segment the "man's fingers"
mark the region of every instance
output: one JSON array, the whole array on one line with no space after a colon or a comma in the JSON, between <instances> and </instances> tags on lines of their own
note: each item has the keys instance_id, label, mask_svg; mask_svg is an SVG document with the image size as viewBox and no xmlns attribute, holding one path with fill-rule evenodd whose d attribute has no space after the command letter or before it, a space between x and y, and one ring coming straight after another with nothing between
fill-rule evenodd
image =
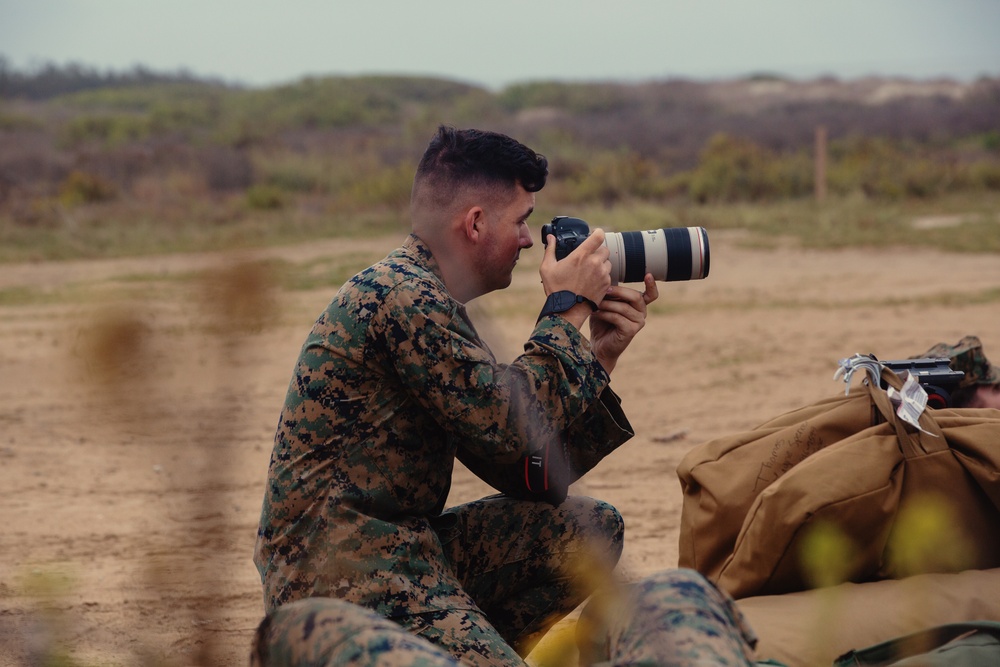
<instances>
[{"instance_id":1,"label":"man's fingers","mask_svg":"<svg viewBox=\"0 0 1000 667\"><path fill-rule=\"evenodd\" d=\"M643 299L646 304L652 303L654 301L658 298L658 287L655 280L651 274L646 274L644 280L645 286L645 290L642 294Z\"/></svg>"},{"instance_id":2,"label":"man's fingers","mask_svg":"<svg viewBox=\"0 0 1000 667\"><path fill-rule=\"evenodd\" d=\"M644 299L644 294L630 288L612 287L605 299L600 304L600 311L610 314L615 314L634 322L641 322L644 318L646 309Z\"/></svg>"},{"instance_id":3,"label":"man's fingers","mask_svg":"<svg viewBox=\"0 0 1000 667\"><path fill-rule=\"evenodd\" d=\"M646 294L638 291L634 289L620 286L613 286L608 290L607 301L616 301L621 302L630 306L635 310L644 311Z\"/></svg>"},{"instance_id":4,"label":"man's fingers","mask_svg":"<svg viewBox=\"0 0 1000 667\"><path fill-rule=\"evenodd\" d=\"M546 236L546 242L544 246L543 262L549 262L556 261L555 252L556 254L556 247L555 235L550 234Z\"/></svg>"},{"instance_id":5,"label":"man's fingers","mask_svg":"<svg viewBox=\"0 0 1000 667\"><path fill-rule=\"evenodd\" d=\"M581 243L578 249L586 248L586 253L589 254L594 252L598 247L604 243L605 238L605 234L603 230L599 228L597 228Z\"/></svg>"}]
</instances>

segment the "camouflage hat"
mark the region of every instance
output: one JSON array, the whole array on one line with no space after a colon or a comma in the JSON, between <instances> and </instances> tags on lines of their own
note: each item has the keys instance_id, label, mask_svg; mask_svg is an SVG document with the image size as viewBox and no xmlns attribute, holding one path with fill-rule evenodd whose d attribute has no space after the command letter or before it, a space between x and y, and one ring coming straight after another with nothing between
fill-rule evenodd
<instances>
[{"instance_id":1,"label":"camouflage hat","mask_svg":"<svg viewBox=\"0 0 1000 667\"><path fill-rule=\"evenodd\" d=\"M957 344L952 346L940 343L931 348L921 356L931 358L950 358L950 368L965 373L965 378L961 381L960 386L981 385L990 385L1000 383L1000 368L990 364L983 352L981 341L977 336L969 335L961 339Z\"/></svg>"}]
</instances>

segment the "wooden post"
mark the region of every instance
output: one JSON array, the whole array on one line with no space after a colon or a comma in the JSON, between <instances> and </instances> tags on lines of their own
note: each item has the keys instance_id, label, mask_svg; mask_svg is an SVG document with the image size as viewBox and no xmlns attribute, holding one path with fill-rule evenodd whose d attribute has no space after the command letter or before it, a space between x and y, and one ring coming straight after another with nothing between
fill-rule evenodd
<instances>
[{"instance_id":1,"label":"wooden post","mask_svg":"<svg viewBox=\"0 0 1000 667\"><path fill-rule=\"evenodd\" d=\"M817 126L815 133L815 162L814 185L815 198L818 203L822 203L825 199L827 190L826 173L827 151L827 132L825 126Z\"/></svg>"}]
</instances>

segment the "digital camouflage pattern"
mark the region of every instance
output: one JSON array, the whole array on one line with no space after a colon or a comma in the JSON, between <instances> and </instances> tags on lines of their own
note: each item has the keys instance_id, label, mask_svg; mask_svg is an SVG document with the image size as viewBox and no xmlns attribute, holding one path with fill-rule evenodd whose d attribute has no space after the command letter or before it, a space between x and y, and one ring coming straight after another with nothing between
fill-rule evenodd
<instances>
[{"instance_id":1,"label":"digital camouflage pattern","mask_svg":"<svg viewBox=\"0 0 1000 667\"><path fill-rule=\"evenodd\" d=\"M979 338L972 335L963 337L955 346L940 343L929 349L922 357L927 358L950 358L949 366L954 370L964 372L965 376L959 384L963 387L974 385L992 385L1000 383L1000 368L991 365L985 355Z\"/></svg>"},{"instance_id":2,"label":"digital camouflage pattern","mask_svg":"<svg viewBox=\"0 0 1000 667\"><path fill-rule=\"evenodd\" d=\"M397 624L366 609L342 600L327 598L308 598L284 605L264 618L255 633L250 662L251 667L457 667L460 663L435 645L406 631Z\"/></svg>"},{"instance_id":3,"label":"digital camouflage pattern","mask_svg":"<svg viewBox=\"0 0 1000 667\"><path fill-rule=\"evenodd\" d=\"M581 666L722 667L754 665L753 647L757 640L731 599L694 570L675 570L659 573L628 587L610 608L595 601L587 605L577 629L600 634L581 637ZM264 619L256 633L251 663L255 667L334 667L351 665L361 667L455 667L466 664L368 610L338 600L314 598L286 605Z\"/></svg>"},{"instance_id":4,"label":"digital camouflage pattern","mask_svg":"<svg viewBox=\"0 0 1000 667\"><path fill-rule=\"evenodd\" d=\"M580 627L592 633L581 642L581 653L586 664L673 667L703 666L726 667L753 665L757 638L731 597L693 569L675 569L654 574L629 587L609 605L596 600L585 609ZM599 663L594 657L604 657Z\"/></svg>"},{"instance_id":5,"label":"digital camouflage pattern","mask_svg":"<svg viewBox=\"0 0 1000 667\"><path fill-rule=\"evenodd\" d=\"M457 576L441 542L456 514L443 514L456 458L499 491L543 509L552 505L529 502L541 498L560 500L567 484L590 469L633 434L616 396L608 387L609 377L594 357L584 335L558 315L541 318L520 356L509 365L499 364L470 321L464 307L449 296L429 249L412 234L402 247L346 283L313 327L302 348L281 414L270 463L254 559L263 580L265 610L310 596L340 597L392 618L430 612L481 609ZM550 450L568 460L561 493L536 495L525 490L524 457L554 442L562 446ZM488 533L471 524L466 531L445 537L462 547L472 531L494 541L508 540L516 532ZM552 526L537 534L543 545L562 539ZM579 540L588 509L564 538ZM603 550L613 552L614 535L605 535Z\"/></svg>"},{"instance_id":6,"label":"digital camouflage pattern","mask_svg":"<svg viewBox=\"0 0 1000 667\"><path fill-rule=\"evenodd\" d=\"M470 502L448 510L442 517L451 525L439 529L445 556L463 588L476 602L486 619L477 618L477 612L461 609L433 612L396 618L399 623L445 647L454 655L473 665L522 665L518 656L527 654L549 627L585 600L594 582L608 579L623 550L624 525L620 514L609 504L586 497L569 497L557 507L541 502L526 501L500 496ZM488 631L481 622L488 618ZM435 627L428 627L431 617ZM590 570L581 577L583 568Z\"/></svg>"}]
</instances>

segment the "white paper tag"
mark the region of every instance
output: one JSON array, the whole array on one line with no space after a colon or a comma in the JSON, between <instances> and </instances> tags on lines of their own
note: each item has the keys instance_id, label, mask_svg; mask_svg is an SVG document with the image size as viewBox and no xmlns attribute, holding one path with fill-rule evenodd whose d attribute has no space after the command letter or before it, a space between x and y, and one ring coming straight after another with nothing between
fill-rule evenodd
<instances>
[{"instance_id":1,"label":"white paper tag","mask_svg":"<svg viewBox=\"0 0 1000 667\"><path fill-rule=\"evenodd\" d=\"M919 423L919 418L925 409L928 397L926 392L913 374L907 373L907 377L900 391L896 391L893 387L888 387L887 392L891 402L896 408L896 413L899 418L921 431L930 435L934 435L922 428Z\"/></svg>"}]
</instances>

